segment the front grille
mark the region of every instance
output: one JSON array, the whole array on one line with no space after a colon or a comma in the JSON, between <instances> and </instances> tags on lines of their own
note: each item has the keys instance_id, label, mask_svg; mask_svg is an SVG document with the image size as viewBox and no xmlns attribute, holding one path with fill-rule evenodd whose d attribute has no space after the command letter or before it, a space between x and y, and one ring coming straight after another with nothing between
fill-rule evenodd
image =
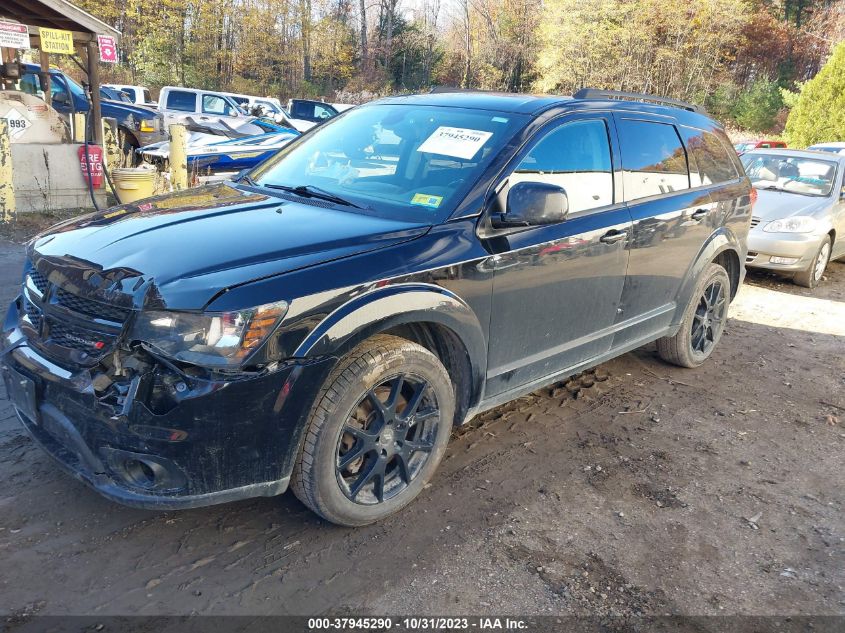
<instances>
[{"instance_id":1,"label":"front grille","mask_svg":"<svg viewBox=\"0 0 845 633\"><path fill-rule=\"evenodd\" d=\"M48 281L46 277L35 269L32 269L29 273L29 277L35 287L43 294L47 287Z\"/></svg>"},{"instance_id":2,"label":"front grille","mask_svg":"<svg viewBox=\"0 0 845 633\"><path fill-rule=\"evenodd\" d=\"M124 309L97 301L91 300L77 296L58 287L55 291L54 296L56 303L70 310L81 313L87 316L114 322L118 323L122 323L129 317L129 311Z\"/></svg>"},{"instance_id":3,"label":"front grille","mask_svg":"<svg viewBox=\"0 0 845 633\"><path fill-rule=\"evenodd\" d=\"M754 261L758 255L758 253L756 252L748 252L746 258L746 263L749 263Z\"/></svg>"},{"instance_id":4,"label":"front grille","mask_svg":"<svg viewBox=\"0 0 845 633\"><path fill-rule=\"evenodd\" d=\"M132 310L79 296L49 282L46 276L31 268L25 283L21 307L33 328L24 330L32 343L57 360L69 360L73 362L94 362L113 349Z\"/></svg>"},{"instance_id":5,"label":"front grille","mask_svg":"<svg viewBox=\"0 0 845 633\"><path fill-rule=\"evenodd\" d=\"M77 327L71 326L55 321L51 321L47 335L47 340L64 348L80 350L85 352L90 355L97 355L109 344L114 342L113 337L109 337Z\"/></svg>"},{"instance_id":6,"label":"front grille","mask_svg":"<svg viewBox=\"0 0 845 633\"><path fill-rule=\"evenodd\" d=\"M29 300L28 296L24 295L23 301L24 305L24 310L33 326L36 331L40 330L42 315L41 310L33 302Z\"/></svg>"},{"instance_id":7,"label":"front grille","mask_svg":"<svg viewBox=\"0 0 845 633\"><path fill-rule=\"evenodd\" d=\"M761 218L756 216L753 216L751 220L751 225L750 223L751 229L755 227L761 222Z\"/></svg>"}]
</instances>

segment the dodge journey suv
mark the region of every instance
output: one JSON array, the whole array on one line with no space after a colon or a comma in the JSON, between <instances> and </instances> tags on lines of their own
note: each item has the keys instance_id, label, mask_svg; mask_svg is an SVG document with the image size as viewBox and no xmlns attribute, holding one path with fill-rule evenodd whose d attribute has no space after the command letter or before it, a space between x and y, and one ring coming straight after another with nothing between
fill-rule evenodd
<instances>
[{"instance_id":1,"label":"dodge journey suv","mask_svg":"<svg viewBox=\"0 0 845 633\"><path fill-rule=\"evenodd\" d=\"M250 497L278 495L290 487L305 504L330 522L355 526L379 520L409 503L435 474L453 427L490 408L655 340L663 359L685 367L696 367L711 355L726 325L727 307L743 278L751 210L751 186L723 130L694 106L640 95L584 90L573 98L473 93L393 97L348 111L294 142L238 180L179 192L66 221L37 236L28 246L22 288L5 317L2 362L8 393L26 430L70 473L110 499L132 506L164 509L193 507Z\"/></svg>"}]
</instances>

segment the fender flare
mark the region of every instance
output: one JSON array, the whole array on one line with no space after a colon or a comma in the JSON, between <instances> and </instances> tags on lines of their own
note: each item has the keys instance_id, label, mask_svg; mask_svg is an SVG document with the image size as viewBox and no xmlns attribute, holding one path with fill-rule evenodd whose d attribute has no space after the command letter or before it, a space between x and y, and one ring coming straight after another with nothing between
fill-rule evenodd
<instances>
[{"instance_id":1,"label":"fender flare","mask_svg":"<svg viewBox=\"0 0 845 633\"><path fill-rule=\"evenodd\" d=\"M483 329L475 313L460 297L448 290L432 284L418 283L408 283L383 287L354 298L333 311L302 341L293 353L294 357L311 358L328 355L340 355L371 336L400 325L413 324L436 324L449 329L465 347L471 372L470 406L474 406L480 397L487 365L487 344Z\"/></svg>"},{"instance_id":2,"label":"fender flare","mask_svg":"<svg viewBox=\"0 0 845 633\"><path fill-rule=\"evenodd\" d=\"M702 247L693 263L690 267L678 294L676 309L672 322L673 326L677 326L680 322L687 307L693 290L701 275L709 264L713 262L720 254L726 251L733 251L738 258L740 269L740 281L743 276L745 254L743 246L733 231L726 227L722 227L714 232Z\"/></svg>"}]
</instances>

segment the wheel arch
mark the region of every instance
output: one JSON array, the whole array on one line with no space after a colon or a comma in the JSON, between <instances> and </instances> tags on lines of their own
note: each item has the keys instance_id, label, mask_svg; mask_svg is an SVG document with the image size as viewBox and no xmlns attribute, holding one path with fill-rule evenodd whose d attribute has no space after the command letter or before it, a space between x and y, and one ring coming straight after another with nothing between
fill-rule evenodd
<instances>
[{"instance_id":1,"label":"wheel arch","mask_svg":"<svg viewBox=\"0 0 845 633\"><path fill-rule=\"evenodd\" d=\"M740 241L732 231L723 228L713 234L700 250L694 262L690 267L678 293L673 324L678 325L682 318L696 284L701 275L711 263L717 263L725 267L731 280L731 300L735 297L744 275L743 260L745 250Z\"/></svg>"},{"instance_id":2,"label":"wheel arch","mask_svg":"<svg viewBox=\"0 0 845 633\"><path fill-rule=\"evenodd\" d=\"M327 316L296 349L293 355L297 357L342 356L362 342L378 334L389 334L418 343L436 355L444 365L455 385L456 405L455 423L463 423L467 413L480 401L486 369L487 351L486 338L476 314L465 302L452 292L438 286L427 284L404 284L379 289L351 300Z\"/></svg>"}]
</instances>

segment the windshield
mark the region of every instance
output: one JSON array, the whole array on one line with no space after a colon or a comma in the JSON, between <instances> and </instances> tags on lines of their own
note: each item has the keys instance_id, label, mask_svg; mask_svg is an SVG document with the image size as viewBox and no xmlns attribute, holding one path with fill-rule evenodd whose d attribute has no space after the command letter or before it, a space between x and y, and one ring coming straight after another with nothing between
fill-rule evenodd
<instances>
[{"instance_id":1,"label":"windshield","mask_svg":"<svg viewBox=\"0 0 845 633\"><path fill-rule=\"evenodd\" d=\"M820 160L768 154L746 154L741 159L753 186L759 189L773 189L805 195L826 196L830 194L836 171L836 163Z\"/></svg>"},{"instance_id":2,"label":"windshield","mask_svg":"<svg viewBox=\"0 0 845 633\"><path fill-rule=\"evenodd\" d=\"M749 150L753 148L753 144L749 143L737 143L733 146L737 152L744 152Z\"/></svg>"},{"instance_id":3,"label":"windshield","mask_svg":"<svg viewBox=\"0 0 845 633\"><path fill-rule=\"evenodd\" d=\"M526 123L525 117L511 114L446 107L380 104L357 108L312 131L257 168L250 176L259 185L292 187L312 186L351 202L366 212L417 221L433 222L445 219L513 134Z\"/></svg>"},{"instance_id":4,"label":"windshield","mask_svg":"<svg viewBox=\"0 0 845 633\"><path fill-rule=\"evenodd\" d=\"M85 91L72 79L65 75L63 77L69 86L69 90L76 96L86 98Z\"/></svg>"}]
</instances>

